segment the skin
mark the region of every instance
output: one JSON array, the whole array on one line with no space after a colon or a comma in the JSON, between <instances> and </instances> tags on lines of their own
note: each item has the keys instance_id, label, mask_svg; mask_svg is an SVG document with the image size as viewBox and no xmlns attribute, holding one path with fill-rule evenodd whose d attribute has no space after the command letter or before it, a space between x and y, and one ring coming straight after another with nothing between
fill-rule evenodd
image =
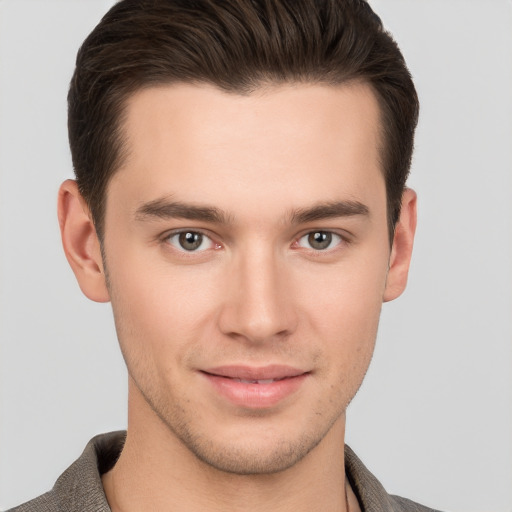
<instances>
[{"instance_id":1,"label":"skin","mask_svg":"<svg viewBox=\"0 0 512 512\"><path fill-rule=\"evenodd\" d=\"M353 511L358 504L345 479L343 455L346 409L359 387L372 357L382 303L400 295L405 288L416 222L416 196L412 190L404 191L402 213L390 248L387 229L385 184L379 164L379 106L370 88L362 83L341 86L301 85L268 86L246 96L225 93L213 87L181 84L147 89L130 97L124 129L129 155L108 185L103 256L88 209L73 180L63 183L59 196L59 215L64 249L83 292L92 300L112 302L118 336L129 374L129 410L127 443L117 464L102 480L112 510L307 511L316 510L345 511L347 497ZM225 365L242 365L257 369L270 364L287 365L305 373L298 388L275 403L261 408L231 402L213 387L203 371ZM215 208L223 214L214 219L174 217L168 203ZM200 250L184 251L175 229L203 234ZM358 205L359 212L327 214L318 205ZM333 238L325 250L311 244L311 232L321 232ZM302 213L317 207L315 220Z\"/></svg>"}]
</instances>

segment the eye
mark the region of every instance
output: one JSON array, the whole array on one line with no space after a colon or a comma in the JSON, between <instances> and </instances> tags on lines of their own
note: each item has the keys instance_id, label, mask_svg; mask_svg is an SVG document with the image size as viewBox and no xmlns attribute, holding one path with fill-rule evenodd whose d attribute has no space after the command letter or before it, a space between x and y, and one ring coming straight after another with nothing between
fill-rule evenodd
<instances>
[{"instance_id":1,"label":"eye","mask_svg":"<svg viewBox=\"0 0 512 512\"><path fill-rule=\"evenodd\" d=\"M180 251L193 252L201 252L215 247L216 245L209 237L199 232L193 231L182 231L170 235L165 239L168 243Z\"/></svg>"},{"instance_id":2,"label":"eye","mask_svg":"<svg viewBox=\"0 0 512 512\"><path fill-rule=\"evenodd\" d=\"M343 240L341 236L332 232L328 231L313 231L301 237L297 242L300 247L304 247L309 249L313 249L317 251L321 251L325 250L330 249L340 244Z\"/></svg>"}]
</instances>

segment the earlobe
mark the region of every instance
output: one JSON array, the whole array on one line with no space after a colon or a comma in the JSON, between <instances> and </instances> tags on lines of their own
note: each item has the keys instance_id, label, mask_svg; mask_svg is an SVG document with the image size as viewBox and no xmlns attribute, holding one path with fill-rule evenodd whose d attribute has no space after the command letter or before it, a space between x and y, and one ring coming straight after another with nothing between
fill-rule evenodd
<instances>
[{"instance_id":1,"label":"earlobe","mask_svg":"<svg viewBox=\"0 0 512 512\"><path fill-rule=\"evenodd\" d=\"M403 194L402 199L401 214L395 228L387 278L386 285L383 297L384 302L393 300L402 294L406 287L412 251L417 220L417 197L415 192L411 189L406 189Z\"/></svg>"},{"instance_id":2,"label":"earlobe","mask_svg":"<svg viewBox=\"0 0 512 512\"><path fill-rule=\"evenodd\" d=\"M100 243L88 208L74 180L66 180L60 187L58 197L58 216L63 247L67 259L76 277L82 292L90 299L97 302L108 302L110 299L105 276L101 254Z\"/></svg>"}]
</instances>

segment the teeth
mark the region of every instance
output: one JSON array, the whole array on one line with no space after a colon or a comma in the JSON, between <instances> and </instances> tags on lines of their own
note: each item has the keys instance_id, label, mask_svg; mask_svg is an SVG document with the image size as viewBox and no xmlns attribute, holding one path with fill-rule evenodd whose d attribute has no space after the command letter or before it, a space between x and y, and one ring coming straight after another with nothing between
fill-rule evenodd
<instances>
[{"instance_id":1,"label":"teeth","mask_svg":"<svg viewBox=\"0 0 512 512\"><path fill-rule=\"evenodd\" d=\"M258 380L238 379L233 379L236 380L238 382L252 384L269 384L275 381L275 379L264 379Z\"/></svg>"}]
</instances>

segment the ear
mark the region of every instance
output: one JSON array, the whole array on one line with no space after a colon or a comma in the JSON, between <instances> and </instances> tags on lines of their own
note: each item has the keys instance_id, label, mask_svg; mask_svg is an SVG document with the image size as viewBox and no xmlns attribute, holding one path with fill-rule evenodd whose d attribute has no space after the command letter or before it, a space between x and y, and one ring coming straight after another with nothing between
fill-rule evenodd
<instances>
[{"instance_id":1,"label":"ear","mask_svg":"<svg viewBox=\"0 0 512 512\"><path fill-rule=\"evenodd\" d=\"M402 294L406 287L410 263L417 220L417 197L415 192L411 189L405 189L402 197L402 201L400 217L396 225L393 239L386 285L383 298L384 302L393 300Z\"/></svg>"},{"instance_id":2,"label":"ear","mask_svg":"<svg viewBox=\"0 0 512 512\"><path fill-rule=\"evenodd\" d=\"M58 197L58 216L63 247L67 259L75 275L82 292L90 299L97 302L108 302L110 299L101 255L100 244L88 206L80 193L75 180L66 180L60 187Z\"/></svg>"}]
</instances>

